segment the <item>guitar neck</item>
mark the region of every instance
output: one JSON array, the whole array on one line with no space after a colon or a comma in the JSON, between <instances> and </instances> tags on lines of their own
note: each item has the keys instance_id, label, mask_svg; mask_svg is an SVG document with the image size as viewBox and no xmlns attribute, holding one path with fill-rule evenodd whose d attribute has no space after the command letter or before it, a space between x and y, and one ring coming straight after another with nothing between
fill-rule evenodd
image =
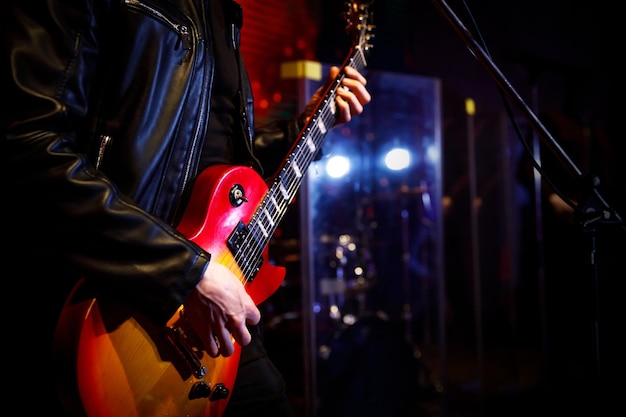
<instances>
[{"instance_id":1,"label":"guitar neck","mask_svg":"<svg viewBox=\"0 0 626 417\"><path fill-rule=\"evenodd\" d=\"M258 210L251 220L249 227L252 233L256 235L259 246L265 246L275 231L286 212L290 203L299 191L305 174L318 153L328 132L334 125L337 117L335 101L337 93L337 89L341 87L345 75L343 68L350 66L361 72L366 66L365 54L356 46L342 66L342 69L332 84L328 86L326 92L294 143L292 150L281 166Z\"/></svg>"},{"instance_id":2,"label":"guitar neck","mask_svg":"<svg viewBox=\"0 0 626 417\"><path fill-rule=\"evenodd\" d=\"M248 224L247 250L242 259L255 259L268 244L279 224L285 215L290 203L299 191L305 174L320 151L323 142L328 132L334 125L337 119L336 99L338 89L342 88L342 83L345 77L345 67L350 66L361 72L367 67L366 54L371 46L369 42L373 26L369 18L368 5L357 2L349 2L349 11L345 14L349 21L348 28L355 29L355 40L335 79L329 84L307 122L296 139L287 157L281 165L268 190ZM247 278L252 280L255 268L243 271Z\"/></svg>"}]
</instances>

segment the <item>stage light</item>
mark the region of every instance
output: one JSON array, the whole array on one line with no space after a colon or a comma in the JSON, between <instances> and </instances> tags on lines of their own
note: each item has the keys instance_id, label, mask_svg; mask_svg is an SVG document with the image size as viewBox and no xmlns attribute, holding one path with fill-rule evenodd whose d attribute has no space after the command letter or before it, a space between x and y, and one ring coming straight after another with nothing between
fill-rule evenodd
<instances>
[{"instance_id":1,"label":"stage light","mask_svg":"<svg viewBox=\"0 0 626 417\"><path fill-rule=\"evenodd\" d=\"M349 159L343 156L334 156L329 158L326 164L326 172L329 177L336 178L340 178L346 175L350 172L350 163Z\"/></svg>"},{"instance_id":2,"label":"stage light","mask_svg":"<svg viewBox=\"0 0 626 417\"><path fill-rule=\"evenodd\" d=\"M384 159L385 165L389 170L396 171L400 170L405 169L410 165L411 156L408 150L403 148L395 148L388 151Z\"/></svg>"}]
</instances>

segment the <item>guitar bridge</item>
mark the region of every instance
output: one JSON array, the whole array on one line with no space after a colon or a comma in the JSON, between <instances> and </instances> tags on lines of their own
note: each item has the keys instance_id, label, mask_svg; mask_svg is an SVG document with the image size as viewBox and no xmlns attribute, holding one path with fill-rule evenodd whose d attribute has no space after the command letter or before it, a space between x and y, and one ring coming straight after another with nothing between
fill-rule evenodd
<instances>
[{"instance_id":1,"label":"guitar bridge","mask_svg":"<svg viewBox=\"0 0 626 417\"><path fill-rule=\"evenodd\" d=\"M181 354L188 364L195 377L199 379L205 376L207 371L196 354L193 349L189 347L183 338L184 338L183 334L179 328L167 328L167 337L180 354Z\"/></svg>"},{"instance_id":2,"label":"guitar bridge","mask_svg":"<svg viewBox=\"0 0 626 417\"><path fill-rule=\"evenodd\" d=\"M251 234L249 229L244 223L240 221L235 229L231 234L227 240L227 245L234 257L241 271L243 271L247 281L252 282L263 264L262 249ZM245 251L244 256L239 255Z\"/></svg>"}]
</instances>

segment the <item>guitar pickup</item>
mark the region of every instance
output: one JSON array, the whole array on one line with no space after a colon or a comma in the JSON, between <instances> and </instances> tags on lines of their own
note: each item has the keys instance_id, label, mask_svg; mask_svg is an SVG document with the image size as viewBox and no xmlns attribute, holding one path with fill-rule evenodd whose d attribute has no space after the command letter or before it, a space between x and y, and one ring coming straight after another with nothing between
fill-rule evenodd
<instances>
[{"instance_id":1,"label":"guitar pickup","mask_svg":"<svg viewBox=\"0 0 626 417\"><path fill-rule=\"evenodd\" d=\"M263 262L262 254L263 250L251 234L249 229L244 223L240 221L235 229L231 234L227 240L227 245L234 257L240 269L244 274L245 278L250 282L254 280L254 278L262 266Z\"/></svg>"}]
</instances>

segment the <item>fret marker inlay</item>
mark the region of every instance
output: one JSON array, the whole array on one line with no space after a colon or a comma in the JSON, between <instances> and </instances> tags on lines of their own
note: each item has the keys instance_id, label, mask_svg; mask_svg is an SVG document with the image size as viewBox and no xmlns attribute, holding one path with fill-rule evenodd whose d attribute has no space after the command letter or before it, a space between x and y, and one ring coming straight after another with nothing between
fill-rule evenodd
<instances>
[{"instance_id":1,"label":"fret marker inlay","mask_svg":"<svg viewBox=\"0 0 626 417\"><path fill-rule=\"evenodd\" d=\"M318 119L318 126L322 134L325 134L327 131L326 127L322 119Z\"/></svg>"},{"instance_id":2,"label":"fret marker inlay","mask_svg":"<svg viewBox=\"0 0 626 417\"><path fill-rule=\"evenodd\" d=\"M314 142L311 139L311 138L307 136L306 141L306 143L308 147L311 152L312 153L316 151L316 147Z\"/></svg>"},{"instance_id":3,"label":"fret marker inlay","mask_svg":"<svg viewBox=\"0 0 626 417\"><path fill-rule=\"evenodd\" d=\"M280 186L280 190L283 196L283 199L287 201L289 200L289 195L283 184L281 182Z\"/></svg>"}]
</instances>

